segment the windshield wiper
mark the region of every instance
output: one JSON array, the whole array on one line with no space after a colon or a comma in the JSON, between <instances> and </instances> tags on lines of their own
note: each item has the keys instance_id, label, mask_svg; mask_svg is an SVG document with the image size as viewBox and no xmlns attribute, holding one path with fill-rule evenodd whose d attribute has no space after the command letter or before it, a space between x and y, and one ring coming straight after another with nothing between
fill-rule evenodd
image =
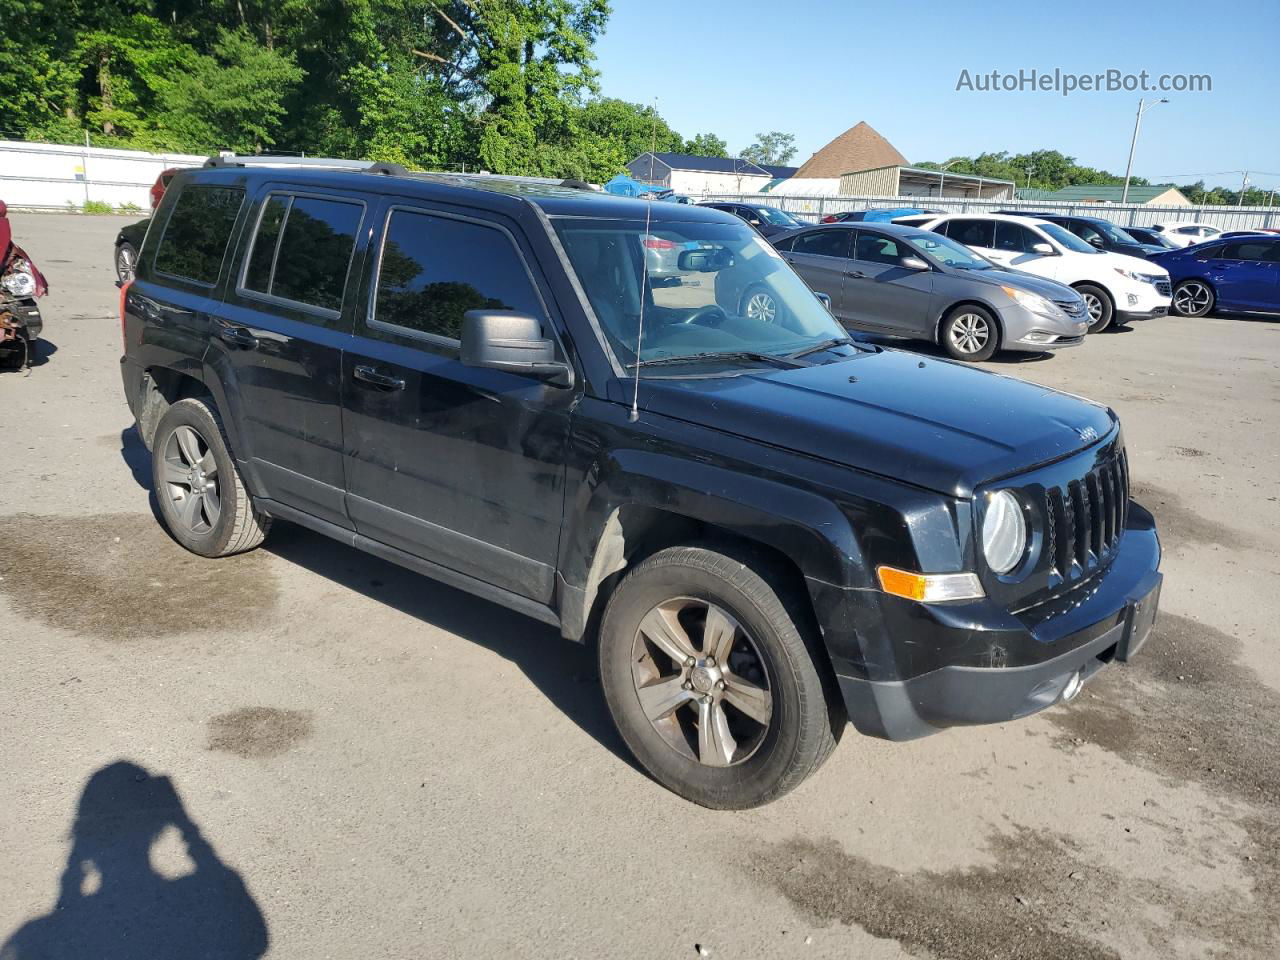
<instances>
[{"instance_id":1,"label":"windshield wiper","mask_svg":"<svg viewBox=\"0 0 1280 960\"><path fill-rule=\"evenodd\" d=\"M847 337L840 337L825 340L795 352L785 355L790 359L798 359L816 353L839 346L846 345L856 346L855 341Z\"/></svg>"},{"instance_id":2,"label":"windshield wiper","mask_svg":"<svg viewBox=\"0 0 1280 960\"><path fill-rule=\"evenodd\" d=\"M705 352L692 354L650 358L627 364L628 368L643 367L695 362L747 360L768 363L790 369L808 365L795 362L791 357L751 351L729 351L727 352Z\"/></svg>"}]
</instances>

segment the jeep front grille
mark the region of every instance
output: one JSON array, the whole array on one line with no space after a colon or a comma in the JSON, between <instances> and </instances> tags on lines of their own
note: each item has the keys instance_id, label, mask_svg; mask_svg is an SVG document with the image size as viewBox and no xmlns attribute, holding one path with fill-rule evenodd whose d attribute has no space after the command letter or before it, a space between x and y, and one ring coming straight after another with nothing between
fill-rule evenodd
<instances>
[{"instance_id":1,"label":"jeep front grille","mask_svg":"<svg viewBox=\"0 0 1280 960\"><path fill-rule=\"evenodd\" d=\"M1102 464L1080 478L1067 481L1065 486L1045 487L1046 546L1053 571L1065 581L1076 580L1107 560L1118 545L1125 525L1129 499L1127 456L1122 449L1118 457Z\"/></svg>"}]
</instances>

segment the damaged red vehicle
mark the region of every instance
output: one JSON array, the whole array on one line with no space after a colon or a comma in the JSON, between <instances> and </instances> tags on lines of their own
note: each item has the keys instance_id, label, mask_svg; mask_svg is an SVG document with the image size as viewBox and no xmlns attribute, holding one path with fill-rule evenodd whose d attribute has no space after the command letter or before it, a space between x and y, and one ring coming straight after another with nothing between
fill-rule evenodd
<instances>
[{"instance_id":1,"label":"damaged red vehicle","mask_svg":"<svg viewBox=\"0 0 1280 960\"><path fill-rule=\"evenodd\" d=\"M0 367L19 367L29 365L34 357L35 344L42 330L43 322L36 301L48 292L47 283L29 255L12 241L12 229L7 217L7 206L0 200Z\"/></svg>"}]
</instances>

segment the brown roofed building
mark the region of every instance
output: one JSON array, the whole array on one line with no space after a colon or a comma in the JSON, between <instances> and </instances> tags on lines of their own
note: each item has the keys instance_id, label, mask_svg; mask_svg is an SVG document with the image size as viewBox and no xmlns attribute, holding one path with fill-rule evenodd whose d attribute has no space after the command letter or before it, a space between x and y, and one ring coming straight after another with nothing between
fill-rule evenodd
<instances>
[{"instance_id":1,"label":"brown roofed building","mask_svg":"<svg viewBox=\"0 0 1280 960\"><path fill-rule=\"evenodd\" d=\"M882 136L865 122L860 122L824 146L799 168L795 175L796 179L833 178L837 179L847 173L864 170L908 165L907 159Z\"/></svg>"}]
</instances>

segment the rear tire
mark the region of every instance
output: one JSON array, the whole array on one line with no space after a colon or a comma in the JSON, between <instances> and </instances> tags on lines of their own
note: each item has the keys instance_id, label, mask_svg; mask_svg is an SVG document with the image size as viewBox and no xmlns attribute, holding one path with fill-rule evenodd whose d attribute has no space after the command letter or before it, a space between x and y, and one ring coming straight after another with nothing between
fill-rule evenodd
<instances>
[{"instance_id":1,"label":"rear tire","mask_svg":"<svg viewBox=\"0 0 1280 960\"><path fill-rule=\"evenodd\" d=\"M659 782L685 799L715 809L745 809L771 802L801 783L827 759L844 724L838 705L834 712L815 637L800 601L778 586L784 579L756 557L731 555L695 545L663 549L636 566L611 594L601 622L599 645L600 671L606 700L619 732L638 762Z\"/></svg>"},{"instance_id":2,"label":"rear tire","mask_svg":"<svg viewBox=\"0 0 1280 960\"><path fill-rule=\"evenodd\" d=\"M1180 282L1174 290L1171 305L1173 310L1180 315L1195 318L1206 316L1213 308L1216 302L1216 295L1207 282L1191 279Z\"/></svg>"},{"instance_id":3,"label":"rear tire","mask_svg":"<svg viewBox=\"0 0 1280 960\"><path fill-rule=\"evenodd\" d=\"M212 406L200 398L180 400L170 406L157 427L152 448L153 487L166 528L180 544L198 555L214 558L228 556L254 548L262 542L270 526L270 518L256 512L229 451L221 421Z\"/></svg>"},{"instance_id":4,"label":"rear tire","mask_svg":"<svg viewBox=\"0 0 1280 960\"><path fill-rule=\"evenodd\" d=\"M137 250L129 242L123 242L116 248L115 257L115 266L118 277L121 284L127 283L133 279L136 271L137 257Z\"/></svg>"},{"instance_id":5,"label":"rear tire","mask_svg":"<svg viewBox=\"0 0 1280 960\"><path fill-rule=\"evenodd\" d=\"M1115 311L1113 302L1105 290L1093 284L1080 284L1074 288L1085 301L1089 316L1089 326L1087 332L1091 334L1101 332L1111 325Z\"/></svg>"},{"instance_id":6,"label":"rear tire","mask_svg":"<svg viewBox=\"0 0 1280 960\"><path fill-rule=\"evenodd\" d=\"M998 322L991 312L977 305L962 304L949 312L939 326L939 343L953 360L975 362L989 360L999 347L1000 332Z\"/></svg>"}]
</instances>

